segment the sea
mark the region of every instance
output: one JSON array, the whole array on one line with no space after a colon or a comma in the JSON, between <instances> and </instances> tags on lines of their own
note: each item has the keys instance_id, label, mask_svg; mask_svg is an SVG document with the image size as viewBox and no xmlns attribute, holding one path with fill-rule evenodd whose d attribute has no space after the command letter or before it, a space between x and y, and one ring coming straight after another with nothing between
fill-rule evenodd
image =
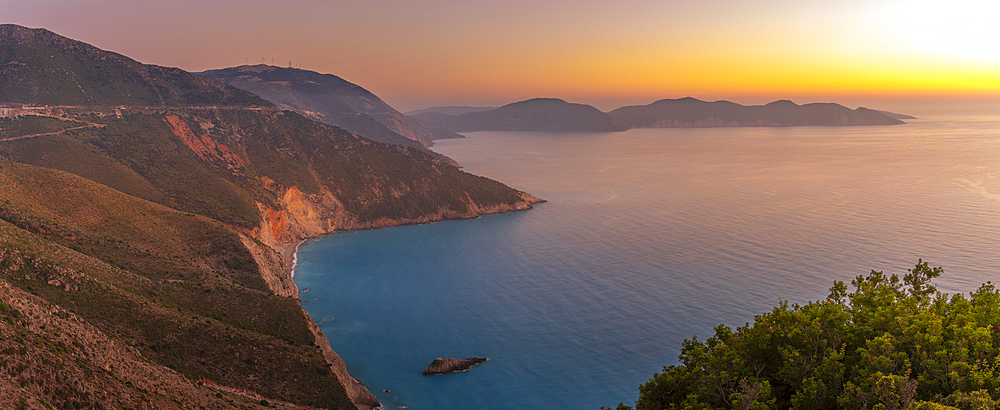
<instances>
[{"instance_id":1,"label":"sea","mask_svg":"<svg viewBox=\"0 0 1000 410\"><path fill-rule=\"evenodd\" d=\"M783 301L801 304L825 298L834 281L850 281L873 270L902 275L921 259L946 271L935 283L943 293L968 293L987 281L1000 281L1000 116L943 116L908 120L906 125L833 127L641 129L610 133L475 132L462 139L437 141L434 149L459 161L467 172L492 178L549 201L531 210L423 225L341 232L306 242L300 247L295 277L305 309L315 318L352 374L375 394L386 409L587 409L635 403L639 386L666 366L676 364L683 339L711 337L717 325L742 326ZM464 373L422 377L422 370L437 357L485 357L491 360Z\"/></svg>"}]
</instances>

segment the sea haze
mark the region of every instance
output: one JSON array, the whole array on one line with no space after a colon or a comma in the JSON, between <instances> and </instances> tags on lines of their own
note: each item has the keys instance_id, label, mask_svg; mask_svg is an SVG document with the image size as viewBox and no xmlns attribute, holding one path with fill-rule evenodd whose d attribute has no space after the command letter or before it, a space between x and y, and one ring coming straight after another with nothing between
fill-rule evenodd
<instances>
[{"instance_id":1,"label":"sea haze","mask_svg":"<svg viewBox=\"0 0 1000 410\"><path fill-rule=\"evenodd\" d=\"M388 409L591 409L637 399L637 387L665 365L675 364L683 338L710 336L716 324L741 325L784 300L797 303L824 298L834 279L847 281L872 269L902 274L921 258L946 270L937 283L944 292L968 292L1000 273L1000 117L936 117L897 126L672 129L638 129L614 133L469 133L466 139L439 141L434 149L461 162L469 172L491 177L550 201L530 211L484 217L480 219L335 234L302 245L295 277L307 310L317 320L354 375L372 390ZM493 359L467 373L423 378L420 373L435 357L474 357Z\"/></svg>"}]
</instances>

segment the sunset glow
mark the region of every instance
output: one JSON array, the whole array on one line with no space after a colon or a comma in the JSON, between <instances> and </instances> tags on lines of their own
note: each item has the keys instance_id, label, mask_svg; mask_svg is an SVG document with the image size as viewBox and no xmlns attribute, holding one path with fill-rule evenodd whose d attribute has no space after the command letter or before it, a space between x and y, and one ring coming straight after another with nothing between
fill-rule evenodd
<instances>
[{"instance_id":1,"label":"sunset glow","mask_svg":"<svg viewBox=\"0 0 1000 410\"><path fill-rule=\"evenodd\" d=\"M236 2L227 0L162 2L99 1L85 5L57 0L30 2L0 0L4 21L48 29L147 62L195 71L250 63L289 64L342 77L370 89L403 111L433 105L496 105L541 95L573 99L610 109L621 103L644 104L657 99L690 96L708 99L760 100L794 97L804 102L836 96L847 100L926 98L970 99L982 102L1000 102L1000 7L995 2L962 0L944 3L925 1L836 2L771 0L759 2L713 1L542 2L516 1L482 3L437 1L330 2L313 0ZM141 28L137 34L120 35Z\"/></svg>"}]
</instances>

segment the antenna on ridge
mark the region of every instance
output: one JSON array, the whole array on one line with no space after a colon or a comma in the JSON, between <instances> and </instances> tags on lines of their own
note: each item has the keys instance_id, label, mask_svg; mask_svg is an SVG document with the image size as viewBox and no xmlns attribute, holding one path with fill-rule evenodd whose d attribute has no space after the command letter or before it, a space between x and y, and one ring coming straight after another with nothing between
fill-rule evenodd
<instances>
[{"instance_id":1,"label":"antenna on ridge","mask_svg":"<svg viewBox=\"0 0 1000 410\"><path fill-rule=\"evenodd\" d=\"M265 63L265 58L263 57L261 57L262 61L262 63L260 64L264 65Z\"/></svg>"}]
</instances>

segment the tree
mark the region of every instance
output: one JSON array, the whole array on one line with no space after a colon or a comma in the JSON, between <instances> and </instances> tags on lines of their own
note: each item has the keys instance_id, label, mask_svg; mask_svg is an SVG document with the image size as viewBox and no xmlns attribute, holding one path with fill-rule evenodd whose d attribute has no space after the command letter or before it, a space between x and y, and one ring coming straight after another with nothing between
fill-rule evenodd
<instances>
[{"instance_id":1,"label":"tree","mask_svg":"<svg viewBox=\"0 0 1000 410\"><path fill-rule=\"evenodd\" d=\"M901 278L876 271L854 278L851 292L843 282L836 281L825 300L799 305L782 302L768 313L756 316L753 323L735 329L722 325L705 341L695 337L683 341L679 364L666 367L641 386L636 410L690 409L888 409L993 409L1000 394L1000 293L989 281L967 296L941 294L932 283L944 271L921 260ZM618 410L632 409L620 403Z\"/></svg>"}]
</instances>

